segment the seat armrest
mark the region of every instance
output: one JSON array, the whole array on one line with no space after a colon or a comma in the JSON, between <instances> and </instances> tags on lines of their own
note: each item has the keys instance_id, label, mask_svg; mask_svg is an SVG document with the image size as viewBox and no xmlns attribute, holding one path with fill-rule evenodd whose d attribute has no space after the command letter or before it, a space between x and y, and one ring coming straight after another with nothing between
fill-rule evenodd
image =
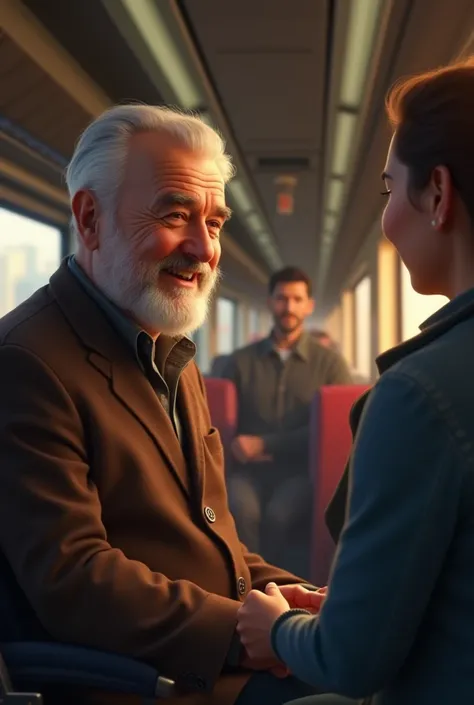
<instances>
[{"instance_id":1,"label":"seat armrest","mask_svg":"<svg viewBox=\"0 0 474 705\"><path fill-rule=\"evenodd\" d=\"M77 646L44 642L12 642L0 644L0 652L4 660L13 684L32 683L35 688L44 685L68 685L106 692L132 694L148 698L168 698L175 694L174 681L161 676L153 667L139 661L123 656Z\"/></svg>"}]
</instances>

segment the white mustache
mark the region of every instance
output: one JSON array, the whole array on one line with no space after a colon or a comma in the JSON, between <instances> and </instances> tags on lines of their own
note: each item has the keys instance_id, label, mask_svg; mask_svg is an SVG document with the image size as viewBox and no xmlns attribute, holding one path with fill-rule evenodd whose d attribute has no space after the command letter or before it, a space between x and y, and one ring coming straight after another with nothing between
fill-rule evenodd
<instances>
[{"instance_id":1,"label":"white mustache","mask_svg":"<svg viewBox=\"0 0 474 705\"><path fill-rule=\"evenodd\" d=\"M174 257L170 256L161 261L158 266L158 270L161 271L169 268L186 270L202 276L207 279L212 278L214 274L209 265L204 263L199 262L183 257Z\"/></svg>"}]
</instances>

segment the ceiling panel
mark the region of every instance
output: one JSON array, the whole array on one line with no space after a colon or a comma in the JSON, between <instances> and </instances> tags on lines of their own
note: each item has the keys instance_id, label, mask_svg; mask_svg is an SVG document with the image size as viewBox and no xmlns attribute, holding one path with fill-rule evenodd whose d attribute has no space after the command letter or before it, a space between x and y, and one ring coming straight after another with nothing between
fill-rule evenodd
<instances>
[{"instance_id":1,"label":"ceiling panel","mask_svg":"<svg viewBox=\"0 0 474 705\"><path fill-rule=\"evenodd\" d=\"M255 187L273 228L285 262L304 267L311 276L316 269L318 210L319 206L321 154L324 125L329 14L329 2L325 0L244 0L238 3L230 3L219 0L182 0L179 4L211 80L247 165ZM298 180L294 196L295 207L292 215L281 216L276 213L277 193L275 178L289 174L296 176ZM288 167L288 158L304 160L303 167ZM271 165L262 166L261 161L270 159Z\"/></svg>"},{"instance_id":2,"label":"ceiling panel","mask_svg":"<svg viewBox=\"0 0 474 705\"><path fill-rule=\"evenodd\" d=\"M107 94L113 102L127 102L138 100L152 104L161 104L163 99L141 67L137 59L117 29L99 0L75 0L67 2L67 12L60 11L60 0L23 0L24 4L36 15L41 22L74 57L81 66Z\"/></svg>"},{"instance_id":3,"label":"ceiling panel","mask_svg":"<svg viewBox=\"0 0 474 705\"><path fill-rule=\"evenodd\" d=\"M304 45L312 47L317 29L315 21L324 19L325 3L318 0L258 0L240 0L234 3L217 0L185 0L186 8L193 13L192 18L200 24L205 21L206 27L199 30L206 32L206 39L211 40L223 50L244 46L249 47L256 46L266 48L269 52L276 46L285 47L288 51L297 49Z\"/></svg>"},{"instance_id":4,"label":"ceiling panel","mask_svg":"<svg viewBox=\"0 0 474 705\"><path fill-rule=\"evenodd\" d=\"M214 70L214 76L220 88L220 93L237 135L240 139L240 146L246 151L248 141L259 142L270 146L273 152L288 151L295 144L300 148L318 150L321 124L320 97L323 87L318 80L319 76L313 65L317 57L309 51L287 54L281 51L265 53L261 50L240 52L220 54Z\"/></svg>"},{"instance_id":5,"label":"ceiling panel","mask_svg":"<svg viewBox=\"0 0 474 705\"><path fill-rule=\"evenodd\" d=\"M61 89L35 62L22 52L12 39L0 31L0 114L19 125L33 136L63 156L70 155L79 134L89 122L90 116Z\"/></svg>"}]
</instances>

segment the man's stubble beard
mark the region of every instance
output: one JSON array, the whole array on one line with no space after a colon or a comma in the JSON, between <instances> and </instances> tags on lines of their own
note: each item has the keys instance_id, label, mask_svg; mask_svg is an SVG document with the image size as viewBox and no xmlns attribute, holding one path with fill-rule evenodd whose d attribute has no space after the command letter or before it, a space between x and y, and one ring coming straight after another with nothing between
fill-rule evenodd
<instances>
[{"instance_id":1,"label":"man's stubble beard","mask_svg":"<svg viewBox=\"0 0 474 705\"><path fill-rule=\"evenodd\" d=\"M274 320L274 328L283 336L288 336L290 335L299 329L302 329L304 325L304 320L295 317L295 324L290 327L286 326L281 322L280 318L276 317Z\"/></svg>"}]
</instances>

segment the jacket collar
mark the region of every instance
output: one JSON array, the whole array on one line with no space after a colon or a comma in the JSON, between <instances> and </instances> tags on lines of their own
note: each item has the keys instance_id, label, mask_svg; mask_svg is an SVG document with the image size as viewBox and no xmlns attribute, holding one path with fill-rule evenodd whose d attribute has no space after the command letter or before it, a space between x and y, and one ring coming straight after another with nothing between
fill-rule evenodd
<instances>
[{"instance_id":1,"label":"jacket collar","mask_svg":"<svg viewBox=\"0 0 474 705\"><path fill-rule=\"evenodd\" d=\"M305 332L303 332L291 349L293 353L305 361L309 361L310 352L311 338L309 334ZM275 353L277 349L273 335L272 334L258 343L260 354L263 356Z\"/></svg>"},{"instance_id":2,"label":"jacket collar","mask_svg":"<svg viewBox=\"0 0 474 705\"><path fill-rule=\"evenodd\" d=\"M420 334L393 348L383 353L377 357L376 362L380 375L408 355L424 347L442 336L461 322L474 316L474 289L470 289L449 302L420 325Z\"/></svg>"},{"instance_id":3,"label":"jacket collar","mask_svg":"<svg viewBox=\"0 0 474 705\"><path fill-rule=\"evenodd\" d=\"M112 392L129 411L142 425L152 437L184 492L189 493L189 480L186 462L180 444L168 415L157 398L155 392L137 363L132 347L126 343L104 312L88 294L68 268L67 260L64 260L59 268L50 279L50 289L65 317L88 352L88 361L93 367L110 380ZM189 431L186 422L185 434Z\"/></svg>"}]
</instances>

